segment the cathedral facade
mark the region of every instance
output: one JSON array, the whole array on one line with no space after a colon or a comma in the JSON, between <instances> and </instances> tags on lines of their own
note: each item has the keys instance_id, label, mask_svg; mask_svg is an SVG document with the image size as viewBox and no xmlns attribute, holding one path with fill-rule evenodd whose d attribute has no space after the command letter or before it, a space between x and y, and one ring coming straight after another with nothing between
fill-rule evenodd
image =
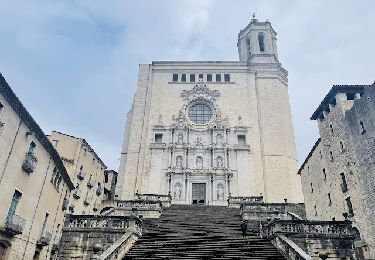
<instances>
[{"instance_id":1,"label":"cathedral facade","mask_svg":"<svg viewBox=\"0 0 375 260\"><path fill-rule=\"evenodd\" d=\"M276 33L269 22L260 22L253 18L249 25L238 34L238 43L239 61L157 61L150 64L140 65L137 88L132 107L127 116L116 194L118 199L132 199L137 194L172 194L172 203L183 204L227 205L227 197L248 196L263 196L265 202L303 202L300 178L297 174L298 165L288 91L287 72L278 60L276 42Z\"/></svg>"}]
</instances>

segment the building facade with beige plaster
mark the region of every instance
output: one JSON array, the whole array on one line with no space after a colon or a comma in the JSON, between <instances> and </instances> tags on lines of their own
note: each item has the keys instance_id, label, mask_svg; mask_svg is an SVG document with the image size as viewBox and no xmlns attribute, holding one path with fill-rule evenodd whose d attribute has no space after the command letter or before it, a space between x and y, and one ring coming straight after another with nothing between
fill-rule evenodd
<instances>
[{"instance_id":1,"label":"building facade with beige plaster","mask_svg":"<svg viewBox=\"0 0 375 260\"><path fill-rule=\"evenodd\" d=\"M94 150L90 146L85 139L76 137L58 132L53 131L48 137L54 147L58 152L73 183L74 183L75 189L71 194L70 203L68 209L68 213L75 214L85 214L92 215L99 214L100 206L103 199L106 199L104 192L106 166Z\"/></svg>"},{"instance_id":2,"label":"building facade with beige plaster","mask_svg":"<svg viewBox=\"0 0 375 260\"><path fill-rule=\"evenodd\" d=\"M139 66L138 83L132 106L127 117L119 171L119 179L116 189L116 196L121 199L132 199L136 193L145 194L171 194L173 204L188 204L227 205L227 199L231 196L263 196L265 202L303 202L300 179L297 174L298 166L288 91L287 72L278 60L276 44L276 33L269 22L259 22L254 18L249 25L238 34L239 61L161 61Z\"/></svg>"},{"instance_id":3,"label":"building facade with beige plaster","mask_svg":"<svg viewBox=\"0 0 375 260\"><path fill-rule=\"evenodd\" d=\"M320 133L320 138L315 145L299 170L301 176L306 210L307 219L314 220L342 220L346 218L352 221L357 233L355 245L361 259L375 259L375 253L375 219L373 215L375 211L374 195L375 179L374 175L375 169L375 155L374 151L375 129L375 84L371 85L354 85L334 86L329 92L311 118L313 120L317 120Z\"/></svg>"},{"instance_id":4,"label":"building facade with beige plaster","mask_svg":"<svg viewBox=\"0 0 375 260\"><path fill-rule=\"evenodd\" d=\"M68 203L68 199L74 186L59 156L38 125L25 108L1 75L0 76L0 202L0 259L50 259L57 247L64 221L64 214Z\"/></svg>"}]
</instances>

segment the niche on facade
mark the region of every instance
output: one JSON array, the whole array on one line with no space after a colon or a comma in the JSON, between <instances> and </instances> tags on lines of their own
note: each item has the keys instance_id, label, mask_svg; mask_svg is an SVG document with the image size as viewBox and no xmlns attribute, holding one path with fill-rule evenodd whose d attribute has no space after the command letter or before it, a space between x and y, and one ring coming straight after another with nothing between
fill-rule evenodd
<instances>
[{"instance_id":1,"label":"niche on facade","mask_svg":"<svg viewBox=\"0 0 375 260\"><path fill-rule=\"evenodd\" d=\"M184 134L180 133L178 135L178 144L183 144L183 135Z\"/></svg>"},{"instance_id":2,"label":"niche on facade","mask_svg":"<svg viewBox=\"0 0 375 260\"><path fill-rule=\"evenodd\" d=\"M222 156L218 156L216 159L216 167L220 169L223 168L223 157Z\"/></svg>"},{"instance_id":3,"label":"niche on facade","mask_svg":"<svg viewBox=\"0 0 375 260\"><path fill-rule=\"evenodd\" d=\"M223 143L223 138L222 134L217 134L216 137L216 144L220 145L221 144Z\"/></svg>"},{"instance_id":4,"label":"niche on facade","mask_svg":"<svg viewBox=\"0 0 375 260\"><path fill-rule=\"evenodd\" d=\"M203 169L203 158L201 156L197 156L196 159L196 169Z\"/></svg>"},{"instance_id":5,"label":"niche on facade","mask_svg":"<svg viewBox=\"0 0 375 260\"><path fill-rule=\"evenodd\" d=\"M178 182L177 183L176 182L174 186L173 197L176 199L181 199L182 197L182 184Z\"/></svg>"},{"instance_id":6,"label":"niche on facade","mask_svg":"<svg viewBox=\"0 0 375 260\"><path fill-rule=\"evenodd\" d=\"M219 200L224 200L224 185L222 183L218 183L216 186L216 199Z\"/></svg>"},{"instance_id":7,"label":"niche on facade","mask_svg":"<svg viewBox=\"0 0 375 260\"><path fill-rule=\"evenodd\" d=\"M183 161L182 156L181 157L180 155L176 157L176 167L178 168L182 168L182 159Z\"/></svg>"}]
</instances>

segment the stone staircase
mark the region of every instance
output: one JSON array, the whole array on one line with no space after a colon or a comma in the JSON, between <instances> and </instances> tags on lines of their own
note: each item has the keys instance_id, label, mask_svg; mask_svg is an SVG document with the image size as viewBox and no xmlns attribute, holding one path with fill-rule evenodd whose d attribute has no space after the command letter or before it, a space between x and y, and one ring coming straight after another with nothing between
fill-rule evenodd
<instances>
[{"instance_id":1,"label":"stone staircase","mask_svg":"<svg viewBox=\"0 0 375 260\"><path fill-rule=\"evenodd\" d=\"M174 205L164 211L159 220L144 220L145 227L143 235L130 250L123 259L214 259L256 259L260 260L271 259L275 260L280 259L285 259L281 253L273 246L269 240L260 238L258 234L258 222L249 222L248 227L250 231L247 237L243 239L239 226L241 220L238 209L225 207L211 206L188 206Z\"/></svg>"}]
</instances>

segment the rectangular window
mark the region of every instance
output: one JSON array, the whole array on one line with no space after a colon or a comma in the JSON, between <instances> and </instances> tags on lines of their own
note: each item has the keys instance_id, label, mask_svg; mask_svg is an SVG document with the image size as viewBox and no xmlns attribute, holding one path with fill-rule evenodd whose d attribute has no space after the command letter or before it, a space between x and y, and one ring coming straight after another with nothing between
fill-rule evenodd
<instances>
[{"instance_id":1,"label":"rectangular window","mask_svg":"<svg viewBox=\"0 0 375 260\"><path fill-rule=\"evenodd\" d=\"M56 149L58 142L58 140L53 140L52 143L53 147L55 147Z\"/></svg>"},{"instance_id":2,"label":"rectangular window","mask_svg":"<svg viewBox=\"0 0 375 260\"><path fill-rule=\"evenodd\" d=\"M216 82L221 82L221 74L216 74Z\"/></svg>"},{"instance_id":3,"label":"rectangular window","mask_svg":"<svg viewBox=\"0 0 375 260\"><path fill-rule=\"evenodd\" d=\"M162 143L163 134L155 134L155 143Z\"/></svg>"},{"instance_id":4,"label":"rectangular window","mask_svg":"<svg viewBox=\"0 0 375 260\"><path fill-rule=\"evenodd\" d=\"M356 94L354 93L347 93L346 96L347 96L347 100L355 100Z\"/></svg>"},{"instance_id":5,"label":"rectangular window","mask_svg":"<svg viewBox=\"0 0 375 260\"><path fill-rule=\"evenodd\" d=\"M352 203L350 198L349 196L346 200L346 201L348 212L349 215L353 215L354 213Z\"/></svg>"},{"instance_id":6,"label":"rectangular window","mask_svg":"<svg viewBox=\"0 0 375 260\"><path fill-rule=\"evenodd\" d=\"M19 191L15 190L15 192L14 192L10 207L9 208L7 218L7 222L12 223L13 218L15 214L17 207L18 204L20 200L22 195Z\"/></svg>"},{"instance_id":7,"label":"rectangular window","mask_svg":"<svg viewBox=\"0 0 375 260\"><path fill-rule=\"evenodd\" d=\"M0 113L1 113L4 107L2 103L0 101Z\"/></svg>"},{"instance_id":8,"label":"rectangular window","mask_svg":"<svg viewBox=\"0 0 375 260\"><path fill-rule=\"evenodd\" d=\"M332 194L328 193L329 206L333 205L332 204L331 195Z\"/></svg>"},{"instance_id":9,"label":"rectangular window","mask_svg":"<svg viewBox=\"0 0 375 260\"><path fill-rule=\"evenodd\" d=\"M344 173L340 173L341 179L341 186L340 184L343 193L347 192L348 188L347 190L347 183L346 178Z\"/></svg>"},{"instance_id":10,"label":"rectangular window","mask_svg":"<svg viewBox=\"0 0 375 260\"><path fill-rule=\"evenodd\" d=\"M203 74L199 74L199 79L202 79L203 81Z\"/></svg>"},{"instance_id":11,"label":"rectangular window","mask_svg":"<svg viewBox=\"0 0 375 260\"><path fill-rule=\"evenodd\" d=\"M212 82L212 74L207 74L207 82Z\"/></svg>"},{"instance_id":12,"label":"rectangular window","mask_svg":"<svg viewBox=\"0 0 375 260\"><path fill-rule=\"evenodd\" d=\"M195 82L195 74L190 74L190 82Z\"/></svg>"},{"instance_id":13,"label":"rectangular window","mask_svg":"<svg viewBox=\"0 0 375 260\"><path fill-rule=\"evenodd\" d=\"M224 81L226 82L230 82L230 74L224 74Z\"/></svg>"},{"instance_id":14,"label":"rectangular window","mask_svg":"<svg viewBox=\"0 0 375 260\"><path fill-rule=\"evenodd\" d=\"M182 74L181 77L181 82L186 82L186 74Z\"/></svg>"},{"instance_id":15,"label":"rectangular window","mask_svg":"<svg viewBox=\"0 0 375 260\"><path fill-rule=\"evenodd\" d=\"M246 136L244 135L239 135L237 136L238 140L238 144L241 145L246 145Z\"/></svg>"},{"instance_id":16,"label":"rectangular window","mask_svg":"<svg viewBox=\"0 0 375 260\"><path fill-rule=\"evenodd\" d=\"M172 80L173 82L177 82L178 80L178 74L174 73L173 76Z\"/></svg>"}]
</instances>

